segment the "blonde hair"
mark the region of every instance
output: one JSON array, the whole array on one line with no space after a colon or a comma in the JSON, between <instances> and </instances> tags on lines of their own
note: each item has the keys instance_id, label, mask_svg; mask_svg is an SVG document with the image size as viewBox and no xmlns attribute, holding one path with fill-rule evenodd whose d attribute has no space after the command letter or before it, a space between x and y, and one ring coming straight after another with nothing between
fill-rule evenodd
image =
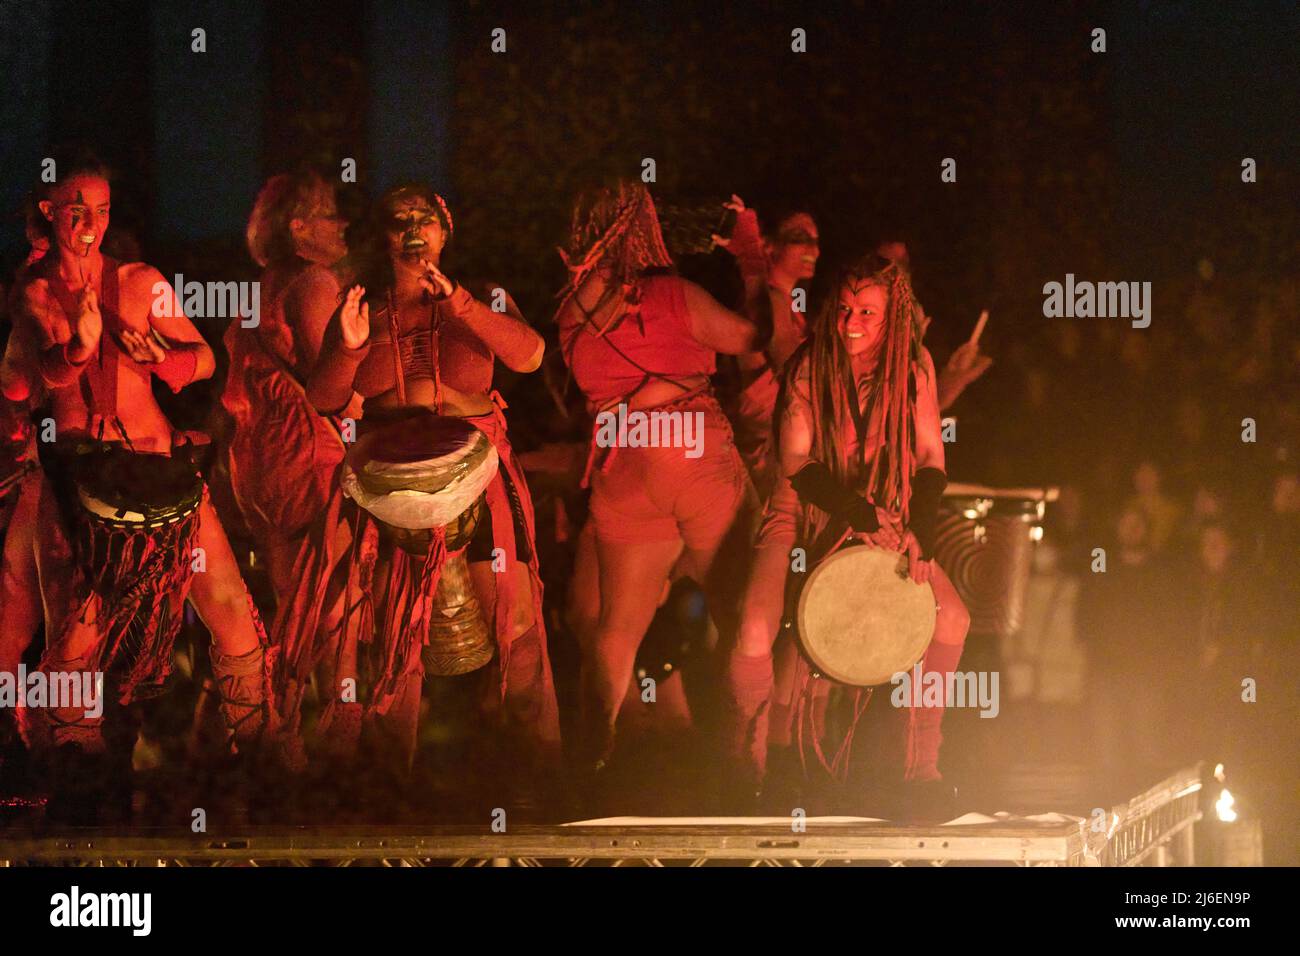
<instances>
[{"instance_id":1,"label":"blonde hair","mask_svg":"<svg viewBox=\"0 0 1300 956\"><path fill-rule=\"evenodd\" d=\"M297 252L290 229L291 222L314 209L319 204L322 194L332 188L320 174L312 169L299 172L279 174L270 178L259 191L246 228L246 242L250 256L261 267L291 259Z\"/></svg>"}]
</instances>

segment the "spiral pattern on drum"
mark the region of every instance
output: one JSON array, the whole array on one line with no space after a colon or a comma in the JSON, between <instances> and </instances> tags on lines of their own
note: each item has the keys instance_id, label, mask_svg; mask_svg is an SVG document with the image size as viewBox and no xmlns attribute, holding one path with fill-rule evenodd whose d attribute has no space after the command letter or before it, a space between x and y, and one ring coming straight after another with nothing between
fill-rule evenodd
<instances>
[{"instance_id":1,"label":"spiral pattern on drum","mask_svg":"<svg viewBox=\"0 0 1300 956\"><path fill-rule=\"evenodd\" d=\"M1018 517L1001 517L993 515L978 520L949 512L940 515L935 553L937 561L947 574L967 606L971 619L971 632L999 636L1013 635L1021 626L1032 552L1029 526Z\"/></svg>"}]
</instances>

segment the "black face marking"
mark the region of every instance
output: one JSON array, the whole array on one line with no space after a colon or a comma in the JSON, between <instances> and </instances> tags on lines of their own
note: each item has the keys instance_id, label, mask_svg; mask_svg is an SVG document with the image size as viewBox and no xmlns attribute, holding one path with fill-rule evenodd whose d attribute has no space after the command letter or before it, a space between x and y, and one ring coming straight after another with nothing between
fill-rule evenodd
<instances>
[{"instance_id":1,"label":"black face marking","mask_svg":"<svg viewBox=\"0 0 1300 956\"><path fill-rule=\"evenodd\" d=\"M78 205L84 205L86 204L81 191L79 189L76 194L75 201Z\"/></svg>"}]
</instances>

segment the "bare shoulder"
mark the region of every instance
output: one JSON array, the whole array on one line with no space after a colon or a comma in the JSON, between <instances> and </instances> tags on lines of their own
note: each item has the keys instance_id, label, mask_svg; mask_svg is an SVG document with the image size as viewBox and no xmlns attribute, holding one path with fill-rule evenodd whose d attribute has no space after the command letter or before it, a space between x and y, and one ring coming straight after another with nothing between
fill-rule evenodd
<instances>
[{"instance_id":1,"label":"bare shoulder","mask_svg":"<svg viewBox=\"0 0 1300 956\"><path fill-rule=\"evenodd\" d=\"M328 304L332 309L342 298L342 285L336 272L329 267L313 263L292 279L285 291L285 299L301 303L310 303L318 307Z\"/></svg>"},{"instance_id":2,"label":"bare shoulder","mask_svg":"<svg viewBox=\"0 0 1300 956\"><path fill-rule=\"evenodd\" d=\"M143 300L151 301L159 296L174 292L170 283L157 268L142 262L122 263L118 269L118 279L120 292L125 301L136 302Z\"/></svg>"},{"instance_id":3,"label":"bare shoulder","mask_svg":"<svg viewBox=\"0 0 1300 956\"><path fill-rule=\"evenodd\" d=\"M155 314L170 314L175 291L158 269L142 262L120 264L118 272L119 294L119 312L123 319L134 321Z\"/></svg>"},{"instance_id":4,"label":"bare shoulder","mask_svg":"<svg viewBox=\"0 0 1300 956\"><path fill-rule=\"evenodd\" d=\"M682 277L673 275L655 278L667 279L675 283L681 290L689 307L697 303L706 304L716 304L716 301L710 293L700 285Z\"/></svg>"},{"instance_id":5,"label":"bare shoulder","mask_svg":"<svg viewBox=\"0 0 1300 956\"><path fill-rule=\"evenodd\" d=\"M327 294L337 296L342 287L341 281L333 268L324 265L313 263L304 269L294 280L292 284L302 290L302 294L315 295Z\"/></svg>"}]
</instances>

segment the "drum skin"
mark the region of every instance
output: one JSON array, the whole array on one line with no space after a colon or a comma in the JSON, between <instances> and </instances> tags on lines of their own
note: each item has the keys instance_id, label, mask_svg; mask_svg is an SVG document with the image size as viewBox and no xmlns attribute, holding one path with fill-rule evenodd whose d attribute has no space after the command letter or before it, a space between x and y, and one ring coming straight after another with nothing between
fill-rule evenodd
<instances>
[{"instance_id":1,"label":"drum skin","mask_svg":"<svg viewBox=\"0 0 1300 956\"><path fill-rule=\"evenodd\" d=\"M499 455L484 433L463 419L437 416L431 413L415 415L378 427L364 435L348 453L340 480L345 494L388 526L414 531L448 526L478 500L495 476L499 466Z\"/></svg>"},{"instance_id":2,"label":"drum skin","mask_svg":"<svg viewBox=\"0 0 1300 956\"><path fill-rule=\"evenodd\" d=\"M900 573L905 567L904 555L862 545L845 547L826 558L811 572L799 598L797 616L800 640L807 656L825 676L852 686L871 686L886 683L897 673L909 671L923 654L934 634L936 606L932 585L915 583Z\"/></svg>"}]
</instances>

